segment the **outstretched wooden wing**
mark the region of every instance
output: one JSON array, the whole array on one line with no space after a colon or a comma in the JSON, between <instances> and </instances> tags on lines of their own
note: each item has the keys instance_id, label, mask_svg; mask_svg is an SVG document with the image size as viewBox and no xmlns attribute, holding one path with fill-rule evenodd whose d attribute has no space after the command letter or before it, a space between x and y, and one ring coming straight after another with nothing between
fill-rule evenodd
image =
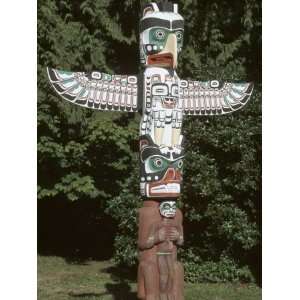
<instances>
[{"instance_id":1,"label":"outstretched wooden wing","mask_svg":"<svg viewBox=\"0 0 300 300\"><path fill-rule=\"evenodd\" d=\"M138 110L137 103L138 100L137 95L138 86L137 85L137 76L117 75L113 75L97 72L86 73L80 72L72 72L60 71L55 69L47 68L49 79L56 92L66 100L78 105L92 109L105 110L113 110L130 112L134 112Z\"/></svg>"},{"instance_id":2,"label":"outstretched wooden wing","mask_svg":"<svg viewBox=\"0 0 300 300\"><path fill-rule=\"evenodd\" d=\"M216 80L204 82L196 81L191 81L181 80L180 87L180 102L182 103L184 114L189 115L224 115L238 110L245 106L251 96L253 89L253 83L240 83L220 82Z\"/></svg>"}]
</instances>

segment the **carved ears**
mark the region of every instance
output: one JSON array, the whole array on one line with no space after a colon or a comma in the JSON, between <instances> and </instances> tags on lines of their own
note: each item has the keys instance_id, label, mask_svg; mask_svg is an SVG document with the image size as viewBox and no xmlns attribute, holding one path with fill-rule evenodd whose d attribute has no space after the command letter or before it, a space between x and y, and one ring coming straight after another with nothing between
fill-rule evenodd
<instances>
[{"instance_id":1,"label":"carved ears","mask_svg":"<svg viewBox=\"0 0 300 300\"><path fill-rule=\"evenodd\" d=\"M147 4L144 8L143 13L143 17L150 13L157 12L159 11L159 9L156 3L151 3Z\"/></svg>"},{"instance_id":2,"label":"carved ears","mask_svg":"<svg viewBox=\"0 0 300 300\"><path fill-rule=\"evenodd\" d=\"M141 139L140 142L140 150L142 150L148 146L149 146L149 141L145 139Z\"/></svg>"},{"instance_id":3,"label":"carved ears","mask_svg":"<svg viewBox=\"0 0 300 300\"><path fill-rule=\"evenodd\" d=\"M144 6L143 15L143 17L147 15L148 14L155 12L169 12L178 13L178 5L168 1L169 0L165 0L157 3L153 2L152 2Z\"/></svg>"},{"instance_id":4,"label":"carved ears","mask_svg":"<svg viewBox=\"0 0 300 300\"><path fill-rule=\"evenodd\" d=\"M147 147L155 147L159 148L158 147L154 142L150 135L147 134L140 137L140 150L142 150Z\"/></svg>"}]
</instances>

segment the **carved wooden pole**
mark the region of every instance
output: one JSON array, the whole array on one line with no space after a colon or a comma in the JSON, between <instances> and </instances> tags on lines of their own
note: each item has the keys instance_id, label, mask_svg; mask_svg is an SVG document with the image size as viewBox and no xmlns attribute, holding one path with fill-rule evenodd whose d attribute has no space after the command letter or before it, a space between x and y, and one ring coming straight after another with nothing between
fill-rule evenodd
<instances>
[{"instance_id":1,"label":"carved wooden pole","mask_svg":"<svg viewBox=\"0 0 300 300\"><path fill-rule=\"evenodd\" d=\"M91 73L81 72L68 72L47 68L48 74L51 83L58 94L68 101L87 108L105 111L112 111L137 112L139 106L142 116L140 126L140 189L144 204L139 213L139 236L138 240L140 264L138 270L138 295L140 299L151 300L183 300L183 267L177 260L177 247L183 244L182 214L180 210L176 208L176 201L181 191L184 150L182 145L183 137L181 133L182 122L185 115L204 116L222 115L233 112L243 107L250 98L254 85L250 83L239 83L221 82L217 80L209 81L193 81L181 80L176 73L177 63L177 58L183 47L184 25L184 19L178 12L178 5L166 1L158 3L153 2L146 5L143 10L140 22L140 58L144 69L138 81L138 76L120 75L111 75L96 71Z\"/></svg>"},{"instance_id":2,"label":"carved wooden pole","mask_svg":"<svg viewBox=\"0 0 300 300\"><path fill-rule=\"evenodd\" d=\"M183 286L184 280L183 275L183 267L177 260L177 247L183 244L182 214L180 210L176 209L176 202L172 201L164 201L160 204L156 201L145 201L143 206L139 212L139 233L138 244L140 251L139 258L140 262L138 270L138 297L141 299L153 300L162 299L174 299L179 300L183 299Z\"/></svg>"}]
</instances>

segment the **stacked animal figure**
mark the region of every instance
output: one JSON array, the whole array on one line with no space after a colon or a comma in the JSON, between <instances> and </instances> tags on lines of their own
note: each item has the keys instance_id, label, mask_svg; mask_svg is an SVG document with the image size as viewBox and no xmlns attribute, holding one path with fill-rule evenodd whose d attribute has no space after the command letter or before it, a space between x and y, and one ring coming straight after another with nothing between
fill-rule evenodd
<instances>
[{"instance_id":1,"label":"stacked animal figure","mask_svg":"<svg viewBox=\"0 0 300 300\"><path fill-rule=\"evenodd\" d=\"M176 201L181 191L184 152L181 130L183 120L186 115L199 116L214 116L227 114L242 108L250 98L254 85L250 83L239 83L221 82L217 80L209 81L189 81L180 79L176 72L178 56L183 47L184 27L184 19L178 12L178 5L165 1L160 3L150 3L144 7L143 13L140 23L140 56L143 67L143 76L131 75L111 75L100 72L67 72L48 68L48 74L50 81L57 93L69 102L88 108L103 111L122 111L131 113L139 111L142 115L140 126L140 188L143 206L139 211L139 233L138 244L140 252L140 262L138 272L138 298L149 300L183 300L183 267L177 260L177 247L183 245L182 213L176 206Z\"/></svg>"}]
</instances>

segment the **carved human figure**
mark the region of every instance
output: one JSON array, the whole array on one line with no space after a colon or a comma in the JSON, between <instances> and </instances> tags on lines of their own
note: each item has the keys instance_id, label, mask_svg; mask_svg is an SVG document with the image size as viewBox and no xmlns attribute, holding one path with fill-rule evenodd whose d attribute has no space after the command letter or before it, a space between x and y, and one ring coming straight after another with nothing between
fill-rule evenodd
<instances>
[{"instance_id":1,"label":"carved human figure","mask_svg":"<svg viewBox=\"0 0 300 300\"><path fill-rule=\"evenodd\" d=\"M164 201L160 203L155 201L144 201L144 207L140 209L139 216L139 235L138 244L140 251L140 263L138 273L138 298L148 300L183 300L183 268L180 262L177 261L177 247L183 244L182 212L176 208L176 201Z\"/></svg>"}]
</instances>

